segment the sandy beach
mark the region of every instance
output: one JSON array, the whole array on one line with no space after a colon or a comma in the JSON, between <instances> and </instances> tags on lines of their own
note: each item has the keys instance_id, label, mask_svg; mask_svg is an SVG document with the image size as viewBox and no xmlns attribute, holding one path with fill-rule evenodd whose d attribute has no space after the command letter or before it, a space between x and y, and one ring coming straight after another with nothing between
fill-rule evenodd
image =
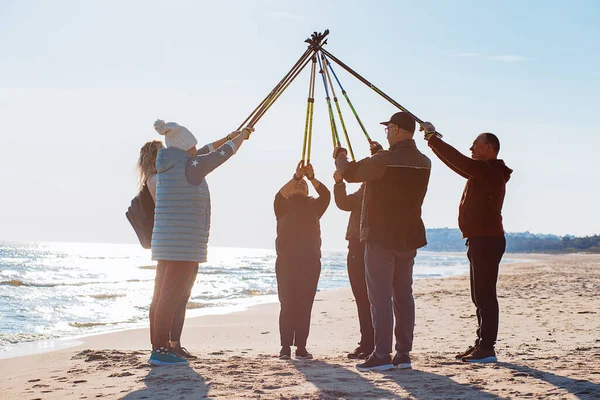
<instances>
[{"instance_id":1,"label":"sandy beach","mask_svg":"<svg viewBox=\"0 0 600 400\"><path fill-rule=\"evenodd\" d=\"M304 361L282 361L278 359L279 341L277 324L278 304L259 305L242 312L193 318L187 320L182 340L183 346L200 357L187 366L151 367L146 363L149 355L148 329L139 329L92 336L82 339L80 345L57 351L0 360L0 399L88 399L101 398L148 399L249 398L272 399L438 399L521 398L600 399L600 255L510 255L510 259L521 258L531 261L502 265L499 287L501 314L497 364L475 365L455 361L453 355L473 342L476 321L467 276L421 280L414 284L417 313L412 370L362 373L355 369L355 361L346 359L346 353L354 348L358 339L358 324L355 307L350 288L317 293L308 347L316 359Z\"/></svg>"}]
</instances>

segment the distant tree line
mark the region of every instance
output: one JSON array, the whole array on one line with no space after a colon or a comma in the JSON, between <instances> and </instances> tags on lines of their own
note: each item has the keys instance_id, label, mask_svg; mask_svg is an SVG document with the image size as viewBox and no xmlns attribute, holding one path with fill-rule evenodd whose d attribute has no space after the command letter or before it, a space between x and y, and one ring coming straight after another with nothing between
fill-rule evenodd
<instances>
[{"instance_id":1,"label":"distant tree line","mask_svg":"<svg viewBox=\"0 0 600 400\"><path fill-rule=\"evenodd\" d=\"M596 253L600 253L600 235L589 236L585 237L576 237L571 235L561 236L546 234L535 234L528 232L506 234L507 244L507 252L518 253L571 253L575 252ZM438 228L438 229L427 229L427 238L428 244L425 249L431 251L465 251L465 240L458 229Z\"/></svg>"}]
</instances>

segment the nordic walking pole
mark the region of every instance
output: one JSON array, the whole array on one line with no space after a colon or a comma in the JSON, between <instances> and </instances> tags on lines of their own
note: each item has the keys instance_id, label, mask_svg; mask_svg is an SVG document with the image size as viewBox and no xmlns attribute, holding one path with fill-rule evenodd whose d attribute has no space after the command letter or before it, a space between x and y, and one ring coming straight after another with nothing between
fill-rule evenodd
<instances>
[{"instance_id":1,"label":"nordic walking pole","mask_svg":"<svg viewBox=\"0 0 600 400\"><path fill-rule=\"evenodd\" d=\"M325 74L328 81L337 111L344 134L352 160L355 161L355 158L350 140L348 134L344 121L337 97L335 92L331 78L327 68L327 64L325 56L321 54L323 62Z\"/></svg>"},{"instance_id":2,"label":"nordic walking pole","mask_svg":"<svg viewBox=\"0 0 600 400\"><path fill-rule=\"evenodd\" d=\"M275 87L269 94L253 112L239 127L249 126L254 126L258 121L270 107L276 98L278 98L281 94L297 76L306 65L310 58L312 52L309 48L293 67Z\"/></svg>"},{"instance_id":3,"label":"nordic walking pole","mask_svg":"<svg viewBox=\"0 0 600 400\"><path fill-rule=\"evenodd\" d=\"M287 83L276 93L270 98L268 100L253 118L250 122L250 126L254 126L278 99L289 86L302 71L310 61L311 57L305 60L304 64L295 71L293 75L289 78Z\"/></svg>"},{"instance_id":4,"label":"nordic walking pole","mask_svg":"<svg viewBox=\"0 0 600 400\"><path fill-rule=\"evenodd\" d=\"M307 151L306 164L310 164L311 151L312 139L313 119L314 103L314 92L316 73L316 59L317 55L315 53L313 56L313 61L311 79L311 98L313 99L310 105L310 111L308 133L308 146Z\"/></svg>"},{"instance_id":5,"label":"nordic walking pole","mask_svg":"<svg viewBox=\"0 0 600 400\"><path fill-rule=\"evenodd\" d=\"M311 71L309 85L309 89L307 101L307 106L305 124L303 143L302 154L301 162L303 166L307 164L310 158L310 144L308 141L309 129L309 125L312 129L312 111L314 103L314 78L316 70L316 60L313 54ZM308 159L307 156L307 143L308 145Z\"/></svg>"},{"instance_id":6,"label":"nordic walking pole","mask_svg":"<svg viewBox=\"0 0 600 400\"><path fill-rule=\"evenodd\" d=\"M333 147L340 146L340 142L334 118L333 109L332 111L331 101L328 88L324 70L323 70L320 58L318 58L319 65L320 69L319 73L321 74L325 90L328 109L332 134Z\"/></svg>"},{"instance_id":7,"label":"nordic walking pole","mask_svg":"<svg viewBox=\"0 0 600 400\"><path fill-rule=\"evenodd\" d=\"M292 68L259 105L255 109L240 126L238 130L245 126L250 121L249 126L253 127L264 114L286 89L308 63L313 53L317 51L320 47L326 43L325 37L329 34L329 30L325 30L324 33L320 33L314 32L309 39L304 40L309 44L309 47Z\"/></svg>"},{"instance_id":8,"label":"nordic walking pole","mask_svg":"<svg viewBox=\"0 0 600 400\"><path fill-rule=\"evenodd\" d=\"M299 65L301 65L303 61L307 58L309 53L310 53L310 49L307 49L305 52L291 69L275 87L252 112L240 126L238 130L245 126L247 122L251 120L256 113L274 94L278 92Z\"/></svg>"},{"instance_id":9,"label":"nordic walking pole","mask_svg":"<svg viewBox=\"0 0 600 400\"><path fill-rule=\"evenodd\" d=\"M321 50L325 55L360 81L369 87L382 97L395 106L401 110L411 115L420 125L423 121L382 91L360 75L329 52L321 48ZM440 138L442 134L436 131Z\"/></svg>"},{"instance_id":10,"label":"nordic walking pole","mask_svg":"<svg viewBox=\"0 0 600 400\"><path fill-rule=\"evenodd\" d=\"M367 131L354 107L341 83L338 78L331 64L324 54L323 55L324 61L333 75L339 86L342 92L342 94L346 100L355 117L361 128L369 143L373 143Z\"/></svg>"}]
</instances>

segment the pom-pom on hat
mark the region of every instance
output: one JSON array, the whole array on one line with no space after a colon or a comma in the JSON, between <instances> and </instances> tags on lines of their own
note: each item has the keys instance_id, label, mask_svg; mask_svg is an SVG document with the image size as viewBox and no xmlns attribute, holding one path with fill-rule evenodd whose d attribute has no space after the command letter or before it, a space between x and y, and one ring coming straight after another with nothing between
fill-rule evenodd
<instances>
[{"instance_id":1,"label":"pom-pom on hat","mask_svg":"<svg viewBox=\"0 0 600 400\"><path fill-rule=\"evenodd\" d=\"M186 151L195 146L198 142L194 135L186 128L174 122L170 122L166 123L162 120L157 120L154 124L155 130L160 134L165 136L165 141L166 147L175 147Z\"/></svg>"}]
</instances>

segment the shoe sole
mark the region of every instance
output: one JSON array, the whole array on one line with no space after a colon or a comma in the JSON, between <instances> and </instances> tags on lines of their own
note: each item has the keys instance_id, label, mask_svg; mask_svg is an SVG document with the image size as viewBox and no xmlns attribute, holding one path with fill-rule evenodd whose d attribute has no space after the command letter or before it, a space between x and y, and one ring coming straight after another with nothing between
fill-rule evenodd
<instances>
[{"instance_id":1,"label":"shoe sole","mask_svg":"<svg viewBox=\"0 0 600 400\"><path fill-rule=\"evenodd\" d=\"M493 356L489 356L491 357L488 357L480 359L464 359L461 361L472 363L496 363L497 361L497 357Z\"/></svg>"},{"instance_id":2,"label":"shoe sole","mask_svg":"<svg viewBox=\"0 0 600 400\"><path fill-rule=\"evenodd\" d=\"M394 369L394 368L393 364L385 364L383 365L371 367L355 367L360 371L388 371Z\"/></svg>"},{"instance_id":3,"label":"shoe sole","mask_svg":"<svg viewBox=\"0 0 600 400\"><path fill-rule=\"evenodd\" d=\"M158 366L169 365L188 365L188 362L165 362L157 360L149 360L148 363L152 365Z\"/></svg>"},{"instance_id":4,"label":"shoe sole","mask_svg":"<svg viewBox=\"0 0 600 400\"><path fill-rule=\"evenodd\" d=\"M291 357L287 355L286 355L279 356L279 359L282 360L290 360L291 358Z\"/></svg>"},{"instance_id":5,"label":"shoe sole","mask_svg":"<svg viewBox=\"0 0 600 400\"><path fill-rule=\"evenodd\" d=\"M394 366L397 367L395 368L402 370L408 369L412 369L412 367L411 363L402 363Z\"/></svg>"},{"instance_id":6,"label":"shoe sole","mask_svg":"<svg viewBox=\"0 0 600 400\"><path fill-rule=\"evenodd\" d=\"M458 354L455 356L456 361L457 360L461 360L466 357L470 356L473 353L471 352L468 353Z\"/></svg>"}]
</instances>

